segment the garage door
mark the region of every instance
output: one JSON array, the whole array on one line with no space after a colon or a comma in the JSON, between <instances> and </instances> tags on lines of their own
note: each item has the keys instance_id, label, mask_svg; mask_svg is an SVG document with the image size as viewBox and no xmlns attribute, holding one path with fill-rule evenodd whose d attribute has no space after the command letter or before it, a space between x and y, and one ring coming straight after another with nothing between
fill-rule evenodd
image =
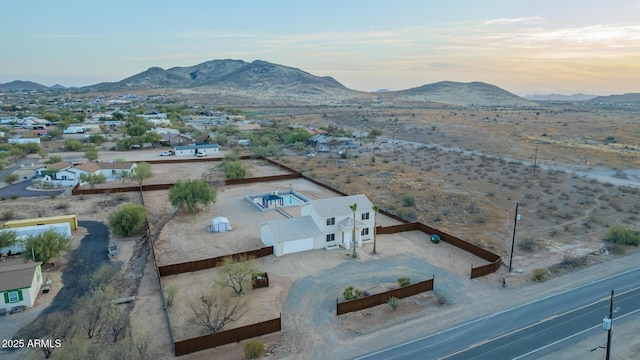
<instances>
[{"instance_id":1,"label":"garage door","mask_svg":"<svg viewBox=\"0 0 640 360\"><path fill-rule=\"evenodd\" d=\"M283 254L287 254L304 251L311 250L314 248L314 238L307 238L303 239L288 241L283 243Z\"/></svg>"}]
</instances>

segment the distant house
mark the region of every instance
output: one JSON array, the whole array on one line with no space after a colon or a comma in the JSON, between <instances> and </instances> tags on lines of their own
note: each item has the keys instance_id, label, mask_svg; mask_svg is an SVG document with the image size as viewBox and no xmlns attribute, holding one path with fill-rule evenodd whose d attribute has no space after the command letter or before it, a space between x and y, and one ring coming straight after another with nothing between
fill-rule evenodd
<instances>
[{"instance_id":1,"label":"distant house","mask_svg":"<svg viewBox=\"0 0 640 360\"><path fill-rule=\"evenodd\" d=\"M239 131L252 131L261 129L261 125L256 123L241 123L236 125Z\"/></svg>"},{"instance_id":2,"label":"distant house","mask_svg":"<svg viewBox=\"0 0 640 360\"><path fill-rule=\"evenodd\" d=\"M130 174L137 165L133 162L86 162L72 166L69 162L62 161L57 163L47 165L36 169L36 176L43 177L43 181L51 182L55 185L68 186L72 186L78 183L82 174L96 174L100 173L106 176L107 181L111 181L120 179L122 175L126 173Z\"/></svg>"},{"instance_id":3,"label":"distant house","mask_svg":"<svg viewBox=\"0 0 640 360\"><path fill-rule=\"evenodd\" d=\"M195 140L190 137L186 135L181 134L177 133L179 134L171 134L163 135L163 140L168 142L170 147L189 145L195 144Z\"/></svg>"},{"instance_id":4,"label":"distant house","mask_svg":"<svg viewBox=\"0 0 640 360\"><path fill-rule=\"evenodd\" d=\"M206 152L208 154L215 154L219 153L219 148L218 144L202 143L196 143L192 145L174 146L174 152L176 156L194 156L198 153Z\"/></svg>"},{"instance_id":5,"label":"distant house","mask_svg":"<svg viewBox=\"0 0 640 360\"><path fill-rule=\"evenodd\" d=\"M8 141L9 144L20 144L33 143L40 144L40 138L12 138L8 139Z\"/></svg>"},{"instance_id":6,"label":"distant house","mask_svg":"<svg viewBox=\"0 0 640 360\"><path fill-rule=\"evenodd\" d=\"M350 196L313 200L308 203L301 205L301 217L267 222L261 225L261 240L267 246L274 246L274 255L279 256L292 253L316 249L333 249L341 246L349 250L352 245L352 235L354 228L354 215L349 206L357 204L355 216L356 246L373 241L375 223L371 202L364 194Z\"/></svg>"},{"instance_id":7,"label":"distant house","mask_svg":"<svg viewBox=\"0 0 640 360\"><path fill-rule=\"evenodd\" d=\"M4 313L21 310L25 307L33 307L37 296L43 283L41 266L42 262L34 262L24 263L20 262L15 264L4 266L0 268L0 312Z\"/></svg>"},{"instance_id":8,"label":"distant house","mask_svg":"<svg viewBox=\"0 0 640 360\"><path fill-rule=\"evenodd\" d=\"M129 174L134 171L137 163L131 162L88 162L75 166L75 169L81 170L88 174L91 173L101 173L106 177L107 181L111 181L120 179L123 174Z\"/></svg>"}]
</instances>

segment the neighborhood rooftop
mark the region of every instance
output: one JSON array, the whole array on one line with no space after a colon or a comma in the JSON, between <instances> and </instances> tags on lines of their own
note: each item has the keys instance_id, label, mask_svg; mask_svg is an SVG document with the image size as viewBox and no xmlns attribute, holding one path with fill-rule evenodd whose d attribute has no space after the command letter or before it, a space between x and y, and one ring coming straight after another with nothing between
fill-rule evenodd
<instances>
[{"instance_id":1,"label":"neighborhood rooftop","mask_svg":"<svg viewBox=\"0 0 640 360\"><path fill-rule=\"evenodd\" d=\"M274 239L279 242L302 238L311 237L322 235L321 229L319 229L311 216L301 217L270 221L266 223L273 234Z\"/></svg>"},{"instance_id":2,"label":"neighborhood rooftop","mask_svg":"<svg viewBox=\"0 0 640 360\"><path fill-rule=\"evenodd\" d=\"M313 200L302 206L313 206L321 217L332 217L338 214L343 214L351 211L349 207L355 203L357 204L358 211L365 212L370 211L373 205L369 199L363 194L354 195L341 197Z\"/></svg>"},{"instance_id":3,"label":"neighborhood rooftop","mask_svg":"<svg viewBox=\"0 0 640 360\"><path fill-rule=\"evenodd\" d=\"M28 262L30 263L25 263L0 267L0 291L12 290L16 289L27 288L31 286L34 275L34 269L41 265L41 262Z\"/></svg>"}]
</instances>

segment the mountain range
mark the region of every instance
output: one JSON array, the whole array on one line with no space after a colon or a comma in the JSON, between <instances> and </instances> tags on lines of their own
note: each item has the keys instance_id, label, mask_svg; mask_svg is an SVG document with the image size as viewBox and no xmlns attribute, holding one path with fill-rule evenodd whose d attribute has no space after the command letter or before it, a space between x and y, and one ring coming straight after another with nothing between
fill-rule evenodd
<instances>
[{"instance_id":1,"label":"mountain range","mask_svg":"<svg viewBox=\"0 0 640 360\"><path fill-rule=\"evenodd\" d=\"M494 85L478 82L465 83L444 81L405 90L393 91L364 92L350 89L331 77L314 75L299 69L258 60L249 63L241 60L226 59L209 61L189 67L174 67L166 70L158 67L152 67L145 71L126 78L120 81L95 84L77 89L82 92L119 92L150 91L158 89L171 89L181 94L196 96L205 96L209 99L229 105L251 104L256 105L334 105L357 104L368 102L380 104L400 102L411 103L438 103L462 106L489 106L520 107L539 106L535 102L516 95ZM57 84L50 88L36 83L25 81L14 81L6 84L0 84L0 91L31 90L69 90Z\"/></svg>"}]
</instances>

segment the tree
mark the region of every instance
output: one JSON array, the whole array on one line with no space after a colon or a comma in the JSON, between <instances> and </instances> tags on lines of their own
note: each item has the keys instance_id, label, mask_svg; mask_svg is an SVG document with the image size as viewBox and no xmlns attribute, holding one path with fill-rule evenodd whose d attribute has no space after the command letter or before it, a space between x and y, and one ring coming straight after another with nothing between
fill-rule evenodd
<instances>
[{"instance_id":1,"label":"tree","mask_svg":"<svg viewBox=\"0 0 640 360\"><path fill-rule=\"evenodd\" d=\"M105 291L98 289L93 289L76 301L75 308L79 309L77 320L79 325L84 331L88 339L90 339L99 334L103 326L107 323L112 307L112 301L114 297L114 293L110 288Z\"/></svg>"},{"instance_id":2,"label":"tree","mask_svg":"<svg viewBox=\"0 0 640 360\"><path fill-rule=\"evenodd\" d=\"M82 173L84 174L80 174L80 181L82 182L89 183L91 189L94 189L96 184L102 183L106 182L106 177L105 175L101 173L96 173L86 174Z\"/></svg>"},{"instance_id":3,"label":"tree","mask_svg":"<svg viewBox=\"0 0 640 360\"><path fill-rule=\"evenodd\" d=\"M132 172L131 177L133 179L137 181L140 187L142 184L147 178L149 178L154 175L153 174L151 168L151 164L146 162L141 162L136 164L136 166Z\"/></svg>"},{"instance_id":4,"label":"tree","mask_svg":"<svg viewBox=\"0 0 640 360\"><path fill-rule=\"evenodd\" d=\"M146 209L143 206L135 204L125 204L118 209L111 217L109 224L112 231L119 236L129 236L136 233L140 228L146 219L147 215Z\"/></svg>"},{"instance_id":5,"label":"tree","mask_svg":"<svg viewBox=\"0 0 640 360\"><path fill-rule=\"evenodd\" d=\"M4 229L0 230L0 248L8 247L14 245L18 240L17 236L17 232L14 230L7 229Z\"/></svg>"},{"instance_id":6,"label":"tree","mask_svg":"<svg viewBox=\"0 0 640 360\"><path fill-rule=\"evenodd\" d=\"M95 147L96 146L92 144L90 145L85 146L84 151L84 157L91 161L98 159L99 156L98 151L99 150Z\"/></svg>"},{"instance_id":7,"label":"tree","mask_svg":"<svg viewBox=\"0 0 640 360\"><path fill-rule=\"evenodd\" d=\"M377 231L377 227L376 222L377 214L379 210L379 206L378 205L374 205L373 204L372 209L374 212L374 236L373 249L372 253L375 254L376 254L376 247Z\"/></svg>"},{"instance_id":8,"label":"tree","mask_svg":"<svg viewBox=\"0 0 640 360\"><path fill-rule=\"evenodd\" d=\"M38 317L34 322L29 325L27 330L28 334L26 337L33 339L45 339L50 341L40 346L40 347L46 359L50 358L54 350L63 344L75 334L75 328L72 317L68 314L60 312L55 312L44 315Z\"/></svg>"},{"instance_id":9,"label":"tree","mask_svg":"<svg viewBox=\"0 0 640 360\"><path fill-rule=\"evenodd\" d=\"M179 210L186 208L190 213L194 213L197 209L198 205L206 206L210 203L215 203L216 199L216 193L215 189L209 186L208 183L203 180L190 180L179 180L169 191L169 200L170 204Z\"/></svg>"},{"instance_id":10,"label":"tree","mask_svg":"<svg viewBox=\"0 0 640 360\"><path fill-rule=\"evenodd\" d=\"M59 256L62 251L71 251L71 238L56 232L55 230L48 230L37 235L29 236L25 241L25 247L27 250L22 253L22 257L27 260L34 258L33 260L37 262L47 263L51 259Z\"/></svg>"},{"instance_id":11,"label":"tree","mask_svg":"<svg viewBox=\"0 0 640 360\"><path fill-rule=\"evenodd\" d=\"M231 296L222 295L222 291L218 291L212 289L205 293L201 294L200 298L190 304L193 315L193 321L202 326L209 332L215 333L223 330L224 326L232 322L239 320L246 312L246 304L237 297L233 300Z\"/></svg>"},{"instance_id":12,"label":"tree","mask_svg":"<svg viewBox=\"0 0 640 360\"><path fill-rule=\"evenodd\" d=\"M352 235L353 249L353 253L352 258L356 258L357 257L356 252L356 219L357 203L353 203L355 204L349 206L353 213L353 228Z\"/></svg>"},{"instance_id":13,"label":"tree","mask_svg":"<svg viewBox=\"0 0 640 360\"><path fill-rule=\"evenodd\" d=\"M229 179L239 179L244 178L246 174L246 170L244 166L241 162L237 161L233 161L229 162L226 162L224 165L226 178Z\"/></svg>"},{"instance_id":14,"label":"tree","mask_svg":"<svg viewBox=\"0 0 640 360\"><path fill-rule=\"evenodd\" d=\"M44 160L44 164L51 164L59 162L64 160L59 156L55 155L51 156L49 156L49 157L45 162Z\"/></svg>"},{"instance_id":15,"label":"tree","mask_svg":"<svg viewBox=\"0 0 640 360\"><path fill-rule=\"evenodd\" d=\"M241 295L243 292L243 284L248 280L250 280L250 276L257 271L253 257L245 255L241 255L236 257L225 257L222 261L222 265L219 266L221 274L221 277L216 281L216 285L220 286L221 288L228 287L233 290L235 295Z\"/></svg>"},{"instance_id":16,"label":"tree","mask_svg":"<svg viewBox=\"0 0 640 360\"><path fill-rule=\"evenodd\" d=\"M18 179L20 177L16 174L14 173L13 173L6 175L4 178L4 182L8 184L12 184L16 182Z\"/></svg>"},{"instance_id":17,"label":"tree","mask_svg":"<svg viewBox=\"0 0 640 360\"><path fill-rule=\"evenodd\" d=\"M125 338L127 330L130 326L129 316L126 310L119 308L114 308L110 313L106 325L113 344L119 340Z\"/></svg>"},{"instance_id":18,"label":"tree","mask_svg":"<svg viewBox=\"0 0 640 360\"><path fill-rule=\"evenodd\" d=\"M139 136L143 136L146 132L147 131L147 127L144 123L136 122L132 124L131 125L127 124L126 129L126 134L133 137Z\"/></svg>"},{"instance_id":19,"label":"tree","mask_svg":"<svg viewBox=\"0 0 640 360\"><path fill-rule=\"evenodd\" d=\"M102 144L105 140L105 139L104 135L95 133L89 136L89 142L90 142L94 144Z\"/></svg>"},{"instance_id":20,"label":"tree","mask_svg":"<svg viewBox=\"0 0 640 360\"><path fill-rule=\"evenodd\" d=\"M156 144L162 141L163 139L162 135L154 131L149 131L151 132L146 132L143 136L144 142L146 142L151 143L153 148L155 148L155 144Z\"/></svg>"},{"instance_id":21,"label":"tree","mask_svg":"<svg viewBox=\"0 0 640 360\"><path fill-rule=\"evenodd\" d=\"M69 139L65 141L64 149L67 151L77 151L81 149L82 149L82 143L79 141L75 139Z\"/></svg>"},{"instance_id":22,"label":"tree","mask_svg":"<svg viewBox=\"0 0 640 360\"><path fill-rule=\"evenodd\" d=\"M375 143L376 138L382 134L382 131L376 128L371 128L368 133L367 137L373 141Z\"/></svg>"}]
</instances>

